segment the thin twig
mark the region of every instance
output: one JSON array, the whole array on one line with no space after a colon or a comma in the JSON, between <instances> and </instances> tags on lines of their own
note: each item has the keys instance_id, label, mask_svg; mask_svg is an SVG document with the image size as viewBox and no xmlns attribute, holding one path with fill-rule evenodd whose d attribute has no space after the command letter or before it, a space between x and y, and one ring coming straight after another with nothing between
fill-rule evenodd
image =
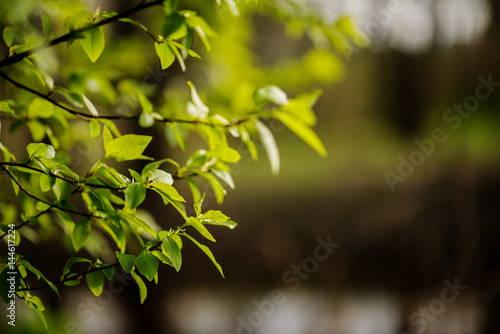
<instances>
[{"instance_id":1,"label":"thin twig","mask_svg":"<svg viewBox=\"0 0 500 334\"><path fill-rule=\"evenodd\" d=\"M133 115L99 115L97 116L85 113L69 108L48 96L25 85L13 79L0 70L0 77L2 77L15 86L33 94L51 103L56 106L81 119L88 122L92 120L104 119L111 120L139 121L139 116ZM233 121L226 124L217 124L196 120L188 120L169 118L164 118L160 120L155 119L156 122L165 123L181 123L195 125L203 125L213 127L222 127L227 128L239 125L244 123L250 121L250 118L245 118Z\"/></svg>"},{"instance_id":2,"label":"thin twig","mask_svg":"<svg viewBox=\"0 0 500 334\"><path fill-rule=\"evenodd\" d=\"M117 21L122 18L127 17L137 12L153 6L162 5L163 0L156 0L149 2L142 2L138 5L130 9L116 15L91 24L89 24L83 27L72 31L66 34L51 40L31 49L11 56L6 58L0 62L0 68L22 61L25 58L40 51L58 44L66 42L82 33L92 29L98 27Z\"/></svg>"},{"instance_id":3,"label":"thin twig","mask_svg":"<svg viewBox=\"0 0 500 334\"><path fill-rule=\"evenodd\" d=\"M96 267L83 272L71 275L61 280L61 279L57 281L51 282L51 283L55 285L59 285L69 281L74 281L93 272L104 270L119 265L119 261L115 263L111 264L104 267ZM39 290L44 289L49 287L49 284L45 284L37 287L33 287L25 288L18 289L18 291L28 291Z\"/></svg>"},{"instance_id":4,"label":"thin twig","mask_svg":"<svg viewBox=\"0 0 500 334\"><path fill-rule=\"evenodd\" d=\"M90 213L86 213L78 211L68 209L57 206L44 199L43 199L32 193L21 184L14 176L6 166L0 165L0 168L8 174L8 175L20 189L30 197L51 207L54 209L82 216L89 218L94 218L99 219L102 217L96 216Z\"/></svg>"},{"instance_id":5,"label":"thin twig","mask_svg":"<svg viewBox=\"0 0 500 334\"><path fill-rule=\"evenodd\" d=\"M108 190L117 191L125 190L127 187L115 187L108 185L104 185L91 183L81 182L74 180L55 174L51 172L47 173L52 177L57 178L78 187L85 186L93 188L108 189ZM21 163L9 162L0 162L0 166L7 166L23 168L35 171L42 174L46 174L46 172L41 169L25 164Z\"/></svg>"}]
</instances>

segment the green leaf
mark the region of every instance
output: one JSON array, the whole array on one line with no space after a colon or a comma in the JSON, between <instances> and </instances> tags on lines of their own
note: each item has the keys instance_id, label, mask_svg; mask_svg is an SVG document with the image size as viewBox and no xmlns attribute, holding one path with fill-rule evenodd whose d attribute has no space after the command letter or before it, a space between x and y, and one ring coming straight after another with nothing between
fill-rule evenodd
<instances>
[{"instance_id":1,"label":"green leaf","mask_svg":"<svg viewBox=\"0 0 500 334\"><path fill-rule=\"evenodd\" d=\"M256 90L253 97L255 105L260 106L265 104L269 102L279 105L287 105L289 102L287 94L278 87L276 86L271 85L263 87Z\"/></svg>"},{"instance_id":2,"label":"green leaf","mask_svg":"<svg viewBox=\"0 0 500 334\"><path fill-rule=\"evenodd\" d=\"M171 14L177 6L178 0L164 0L163 3L164 10L167 15Z\"/></svg>"},{"instance_id":3,"label":"green leaf","mask_svg":"<svg viewBox=\"0 0 500 334\"><path fill-rule=\"evenodd\" d=\"M41 16L42 21L43 31L47 38L50 38L50 35L52 31L52 27L51 22L49 16L45 13L44 12Z\"/></svg>"},{"instance_id":4,"label":"green leaf","mask_svg":"<svg viewBox=\"0 0 500 334\"><path fill-rule=\"evenodd\" d=\"M175 60L175 55L170 46L165 42L161 43L155 42L155 49L158 56L161 62L161 65L162 69L165 69L172 65L172 64Z\"/></svg>"},{"instance_id":5,"label":"green leaf","mask_svg":"<svg viewBox=\"0 0 500 334\"><path fill-rule=\"evenodd\" d=\"M105 277L109 280L110 280L113 278L115 271L115 266L113 265L108 265L103 263L98 259L96 262L96 266L100 268L104 268L101 271Z\"/></svg>"},{"instance_id":6,"label":"green leaf","mask_svg":"<svg viewBox=\"0 0 500 334\"><path fill-rule=\"evenodd\" d=\"M55 150L53 146L42 143L30 143L26 148L29 155L31 159L36 158L40 158L53 159L55 156Z\"/></svg>"},{"instance_id":7,"label":"green leaf","mask_svg":"<svg viewBox=\"0 0 500 334\"><path fill-rule=\"evenodd\" d=\"M48 326L45 318L42 312L41 307L44 311L45 308L39 297L35 296L32 296L30 301L27 301L28 305L32 308L34 308L39 318L44 326L46 330L48 330ZM35 298L39 300L35 302L33 302L33 301Z\"/></svg>"},{"instance_id":8,"label":"green leaf","mask_svg":"<svg viewBox=\"0 0 500 334\"><path fill-rule=\"evenodd\" d=\"M184 61L182 55L177 48L177 47L173 42L169 41L167 41L168 45L169 45L170 49L174 54L180 66L182 71L185 72L186 70L186 66ZM182 44L181 47L183 47Z\"/></svg>"},{"instance_id":9,"label":"green leaf","mask_svg":"<svg viewBox=\"0 0 500 334\"><path fill-rule=\"evenodd\" d=\"M40 188L42 192L47 192L51 190L54 185L56 181L57 180L53 177L49 176L45 174L41 174L43 175L40 175Z\"/></svg>"},{"instance_id":10,"label":"green leaf","mask_svg":"<svg viewBox=\"0 0 500 334\"><path fill-rule=\"evenodd\" d=\"M201 222L197 219L193 217L188 217L187 222L188 224L192 226L203 236L209 240L213 242L215 242L216 241L209 231L206 228Z\"/></svg>"},{"instance_id":11,"label":"green leaf","mask_svg":"<svg viewBox=\"0 0 500 334\"><path fill-rule=\"evenodd\" d=\"M102 293L104 284L104 276L102 272L100 271L95 271L86 275L86 278L88 286L92 292L95 296L99 296ZM89 268L90 270L94 267L90 266Z\"/></svg>"},{"instance_id":12,"label":"green leaf","mask_svg":"<svg viewBox=\"0 0 500 334\"><path fill-rule=\"evenodd\" d=\"M97 27L90 30L84 32L81 34L85 37L80 40L83 48L89 57L92 62L96 61L104 50L105 42L105 38L103 33L100 27Z\"/></svg>"},{"instance_id":13,"label":"green leaf","mask_svg":"<svg viewBox=\"0 0 500 334\"><path fill-rule=\"evenodd\" d=\"M96 121L90 121L89 123L90 133L92 138L98 137L100 134L101 128L100 123L99 123Z\"/></svg>"},{"instance_id":14,"label":"green leaf","mask_svg":"<svg viewBox=\"0 0 500 334\"><path fill-rule=\"evenodd\" d=\"M262 144L263 144L271 165L271 169L273 174L278 174L280 169L280 157L278 148L276 142L272 133L262 122L258 121L255 124L261 140Z\"/></svg>"},{"instance_id":15,"label":"green leaf","mask_svg":"<svg viewBox=\"0 0 500 334\"><path fill-rule=\"evenodd\" d=\"M180 249L177 243L171 236L168 235L163 238L162 246L164 252L172 264L176 271L179 271L181 267L182 263L182 257Z\"/></svg>"},{"instance_id":16,"label":"green leaf","mask_svg":"<svg viewBox=\"0 0 500 334\"><path fill-rule=\"evenodd\" d=\"M199 220L211 220L219 222L225 222L229 220L230 218L222 213L220 210L210 210L208 211L199 217Z\"/></svg>"},{"instance_id":17,"label":"green leaf","mask_svg":"<svg viewBox=\"0 0 500 334\"><path fill-rule=\"evenodd\" d=\"M153 228L144 221L135 216L131 214L126 214L122 217L136 224L137 228L139 228L143 230L148 233L156 239L157 238L157 234Z\"/></svg>"},{"instance_id":18,"label":"green leaf","mask_svg":"<svg viewBox=\"0 0 500 334\"><path fill-rule=\"evenodd\" d=\"M70 258L69 258L64 267L62 273L61 279L62 279L68 274L69 274L71 267L74 263L82 263L87 262L91 264L92 264L91 260L85 258L79 257L72 257Z\"/></svg>"},{"instance_id":19,"label":"green leaf","mask_svg":"<svg viewBox=\"0 0 500 334\"><path fill-rule=\"evenodd\" d=\"M53 291L55 291L60 298L57 287L42 274L39 270L34 267L27 261L23 259L18 259L18 263L19 262L23 265L31 272L36 275L39 280L41 279L45 281Z\"/></svg>"},{"instance_id":20,"label":"green leaf","mask_svg":"<svg viewBox=\"0 0 500 334\"><path fill-rule=\"evenodd\" d=\"M190 240L196 245L207 255L217 268L223 277L224 277L224 275L221 267L215 259L215 258L212 253L208 247L202 244L201 244L189 235L185 233L181 234L186 237Z\"/></svg>"},{"instance_id":21,"label":"green leaf","mask_svg":"<svg viewBox=\"0 0 500 334\"><path fill-rule=\"evenodd\" d=\"M235 149L228 147L219 147L219 148L208 150L207 155L208 159L215 157L225 162L232 163L236 163L241 159L241 155Z\"/></svg>"},{"instance_id":22,"label":"green leaf","mask_svg":"<svg viewBox=\"0 0 500 334\"><path fill-rule=\"evenodd\" d=\"M178 192L174 187L166 183L154 183L151 187L161 195L165 197L165 196L172 200L181 202L185 202L185 200Z\"/></svg>"},{"instance_id":23,"label":"green leaf","mask_svg":"<svg viewBox=\"0 0 500 334\"><path fill-rule=\"evenodd\" d=\"M137 257L135 261L138 271L143 275L150 281L154 278L158 270L159 262L158 258L152 254L149 250L143 250Z\"/></svg>"},{"instance_id":24,"label":"green leaf","mask_svg":"<svg viewBox=\"0 0 500 334\"><path fill-rule=\"evenodd\" d=\"M186 20L189 26L191 26L196 32L208 51L210 51L210 43L208 37L216 34L214 32L202 17L195 15L189 15Z\"/></svg>"},{"instance_id":25,"label":"green leaf","mask_svg":"<svg viewBox=\"0 0 500 334\"><path fill-rule=\"evenodd\" d=\"M155 250L152 253L161 261L164 263L173 267L173 265L170 259L163 253L159 251Z\"/></svg>"},{"instance_id":26,"label":"green leaf","mask_svg":"<svg viewBox=\"0 0 500 334\"><path fill-rule=\"evenodd\" d=\"M144 179L143 178L140 174L133 170L129 168L130 169L128 169L131 176L136 182L140 182Z\"/></svg>"},{"instance_id":27,"label":"green leaf","mask_svg":"<svg viewBox=\"0 0 500 334\"><path fill-rule=\"evenodd\" d=\"M85 105L84 104L82 97L78 94L71 91L63 87L55 86L54 85L53 91L58 93L63 96L70 102L77 107L81 108Z\"/></svg>"},{"instance_id":28,"label":"green leaf","mask_svg":"<svg viewBox=\"0 0 500 334\"><path fill-rule=\"evenodd\" d=\"M17 45L21 45L25 43L25 41L21 34L14 28L12 27L6 27L3 31L3 39L7 47L11 47Z\"/></svg>"},{"instance_id":29,"label":"green leaf","mask_svg":"<svg viewBox=\"0 0 500 334\"><path fill-rule=\"evenodd\" d=\"M155 170L151 170L148 176L148 182L150 183L154 183L158 182L165 183L171 185L172 185L174 181L171 174L162 170L158 169L153 169Z\"/></svg>"},{"instance_id":30,"label":"green leaf","mask_svg":"<svg viewBox=\"0 0 500 334\"><path fill-rule=\"evenodd\" d=\"M130 273L133 268L135 264L136 257L133 255L125 254L121 253L117 253L117 256L120 264L123 269L126 273Z\"/></svg>"},{"instance_id":31,"label":"green leaf","mask_svg":"<svg viewBox=\"0 0 500 334\"><path fill-rule=\"evenodd\" d=\"M235 185L232 177L230 173L227 172L222 170L212 169L212 173L227 184L231 189L235 189Z\"/></svg>"},{"instance_id":32,"label":"green leaf","mask_svg":"<svg viewBox=\"0 0 500 334\"><path fill-rule=\"evenodd\" d=\"M172 130L175 136L175 138L181 149L182 150L184 151L186 148L186 142L184 137L181 132L178 125L174 123L170 123L172 124L169 124L170 129ZM166 126L165 129L168 129Z\"/></svg>"},{"instance_id":33,"label":"green leaf","mask_svg":"<svg viewBox=\"0 0 500 334\"><path fill-rule=\"evenodd\" d=\"M133 271L130 272L130 273L134 279L139 288L140 296L140 301L142 305L147 297L147 288L140 276L139 276Z\"/></svg>"},{"instance_id":34,"label":"green leaf","mask_svg":"<svg viewBox=\"0 0 500 334\"><path fill-rule=\"evenodd\" d=\"M203 102L199 96L196 88L192 82L188 81L187 83L190 88L191 92L192 105L196 111L195 113L194 110L190 112L189 109L189 105L188 107L188 111L195 116L199 117L200 119L204 119L208 116L209 110L209 109Z\"/></svg>"},{"instance_id":35,"label":"green leaf","mask_svg":"<svg viewBox=\"0 0 500 334\"><path fill-rule=\"evenodd\" d=\"M215 176L208 172L202 172L198 170L194 169L190 169L190 171L196 174L201 176L207 180L212 188L218 204L222 204L224 200L224 197L227 193L223 186L221 185L219 181Z\"/></svg>"},{"instance_id":36,"label":"green leaf","mask_svg":"<svg viewBox=\"0 0 500 334\"><path fill-rule=\"evenodd\" d=\"M167 37L171 37L169 36L178 30L179 30L184 23L185 21L185 17L178 12L174 12L169 15L165 16L165 17L162 23L162 36Z\"/></svg>"},{"instance_id":37,"label":"green leaf","mask_svg":"<svg viewBox=\"0 0 500 334\"><path fill-rule=\"evenodd\" d=\"M140 126L145 128L153 126L155 122L155 119L151 113L142 112L140 115L139 120L139 124Z\"/></svg>"},{"instance_id":38,"label":"green leaf","mask_svg":"<svg viewBox=\"0 0 500 334\"><path fill-rule=\"evenodd\" d=\"M193 200L195 203L199 201L201 197L201 194L198 186L196 182L191 177L187 176L185 178L188 182L188 184L192 193L193 199Z\"/></svg>"},{"instance_id":39,"label":"green leaf","mask_svg":"<svg viewBox=\"0 0 500 334\"><path fill-rule=\"evenodd\" d=\"M325 157L328 155L321 141L314 131L305 124L300 121L294 117L283 113L279 113L276 117L289 129L316 151L320 156Z\"/></svg>"},{"instance_id":40,"label":"green leaf","mask_svg":"<svg viewBox=\"0 0 500 334\"><path fill-rule=\"evenodd\" d=\"M0 295L3 301L7 304L15 297L15 295L10 298L9 297L10 292L11 288L11 282L14 287L14 293L18 291L20 284L20 280L21 276L18 268L15 265L12 269L8 264L0 274Z\"/></svg>"},{"instance_id":41,"label":"green leaf","mask_svg":"<svg viewBox=\"0 0 500 334\"><path fill-rule=\"evenodd\" d=\"M72 243L75 250L78 251L80 250L82 246L83 246L90 236L91 228L91 223L90 219L86 218L85 218L80 221L76 223L72 233Z\"/></svg>"},{"instance_id":42,"label":"green leaf","mask_svg":"<svg viewBox=\"0 0 500 334\"><path fill-rule=\"evenodd\" d=\"M140 183L131 183L127 188L125 192L125 197L127 205L128 203L129 208L133 210L135 209L145 200L146 196L146 187L144 184Z\"/></svg>"},{"instance_id":43,"label":"green leaf","mask_svg":"<svg viewBox=\"0 0 500 334\"><path fill-rule=\"evenodd\" d=\"M54 105L51 103L41 98L36 98L32 100L28 106L28 116L31 118L39 117L42 118L48 118L52 116L54 112Z\"/></svg>"},{"instance_id":44,"label":"green leaf","mask_svg":"<svg viewBox=\"0 0 500 334\"><path fill-rule=\"evenodd\" d=\"M82 95L83 101L85 105L90 112L94 117L98 117L99 115L97 110L91 101L83 94Z\"/></svg>"},{"instance_id":45,"label":"green leaf","mask_svg":"<svg viewBox=\"0 0 500 334\"><path fill-rule=\"evenodd\" d=\"M142 154L152 139L153 138L149 136L139 135L135 135L131 134L129 135L125 135L114 139L105 146L106 158L114 158L118 161L134 160L139 158Z\"/></svg>"}]
</instances>

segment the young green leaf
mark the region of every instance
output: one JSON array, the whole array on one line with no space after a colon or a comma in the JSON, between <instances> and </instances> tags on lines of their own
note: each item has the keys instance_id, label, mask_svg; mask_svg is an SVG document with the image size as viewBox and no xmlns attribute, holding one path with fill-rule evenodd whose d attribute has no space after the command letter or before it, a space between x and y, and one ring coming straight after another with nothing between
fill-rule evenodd
<instances>
[{"instance_id":1,"label":"young green leaf","mask_svg":"<svg viewBox=\"0 0 500 334\"><path fill-rule=\"evenodd\" d=\"M30 143L26 148L29 155L31 159L36 158L40 158L53 159L55 156L55 150L53 146L42 143Z\"/></svg>"},{"instance_id":2,"label":"young green leaf","mask_svg":"<svg viewBox=\"0 0 500 334\"><path fill-rule=\"evenodd\" d=\"M70 102L77 107L82 108L84 105L83 99L82 99L81 95L80 95L69 90L63 87L55 86L54 85L53 91L63 96Z\"/></svg>"},{"instance_id":3,"label":"young green leaf","mask_svg":"<svg viewBox=\"0 0 500 334\"><path fill-rule=\"evenodd\" d=\"M138 271L143 275L150 281L154 278L158 270L159 262L158 258L152 254L149 250L143 250L137 257L135 261Z\"/></svg>"},{"instance_id":4,"label":"young green leaf","mask_svg":"<svg viewBox=\"0 0 500 334\"><path fill-rule=\"evenodd\" d=\"M97 27L90 30L84 32L81 34L85 37L82 39L80 41L84 50L87 54L92 62L96 61L104 50L105 42L105 38L103 33L100 27Z\"/></svg>"},{"instance_id":5,"label":"young green leaf","mask_svg":"<svg viewBox=\"0 0 500 334\"><path fill-rule=\"evenodd\" d=\"M40 175L40 188L42 192L47 192L51 190L54 185L56 181L57 180L53 177L49 176L45 174L41 174L43 175Z\"/></svg>"},{"instance_id":6,"label":"young green leaf","mask_svg":"<svg viewBox=\"0 0 500 334\"><path fill-rule=\"evenodd\" d=\"M177 243L171 236L168 235L163 238L162 246L164 252L172 264L176 271L179 271L181 267L182 263L182 257L180 249Z\"/></svg>"},{"instance_id":7,"label":"young green leaf","mask_svg":"<svg viewBox=\"0 0 500 334\"><path fill-rule=\"evenodd\" d=\"M100 134L101 128L100 123L99 123L96 121L90 121L89 124L90 133L92 138L98 137Z\"/></svg>"},{"instance_id":8,"label":"young green leaf","mask_svg":"<svg viewBox=\"0 0 500 334\"><path fill-rule=\"evenodd\" d=\"M78 251L80 250L82 246L83 246L90 236L91 228L91 223L90 219L86 218L85 218L80 221L76 223L72 233L72 243L75 250Z\"/></svg>"},{"instance_id":9,"label":"young green leaf","mask_svg":"<svg viewBox=\"0 0 500 334\"><path fill-rule=\"evenodd\" d=\"M169 36L178 30L179 30L184 23L185 21L185 17L181 14L178 12L174 12L169 15L165 16L165 17L162 24L162 36L167 37L171 37Z\"/></svg>"},{"instance_id":10,"label":"young green leaf","mask_svg":"<svg viewBox=\"0 0 500 334\"><path fill-rule=\"evenodd\" d=\"M277 114L277 118L289 129L316 151L320 156L324 157L328 156L326 150L321 141L314 131L306 125L292 116L285 114L281 113Z\"/></svg>"},{"instance_id":11,"label":"young green leaf","mask_svg":"<svg viewBox=\"0 0 500 334\"><path fill-rule=\"evenodd\" d=\"M161 43L155 42L155 49L158 56L161 62L161 65L162 69L166 69L166 68L170 67L175 60L175 55L168 43L166 42Z\"/></svg>"},{"instance_id":12,"label":"young green leaf","mask_svg":"<svg viewBox=\"0 0 500 334\"><path fill-rule=\"evenodd\" d=\"M135 135L131 134L129 135L125 135L114 139L105 146L106 158L114 158L118 161L134 160L139 158L149 144L153 137L141 135Z\"/></svg>"},{"instance_id":13,"label":"young green leaf","mask_svg":"<svg viewBox=\"0 0 500 334\"><path fill-rule=\"evenodd\" d=\"M173 265L170 259L163 253L159 251L155 250L151 253L154 255L161 261L164 263L173 267Z\"/></svg>"},{"instance_id":14,"label":"young green leaf","mask_svg":"<svg viewBox=\"0 0 500 334\"><path fill-rule=\"evenodd\" d=\"M17 45L21 45L25 43L25 41L21 34L14 28L12 27L6 27L3 31L3 39L7 47L11 47Z\"/></svg>"},{"instance_id":15,"label":"young green leaf","mask_svg":"<svg viewBox=\"0 0 500 334\"><path fill-rule=\"evenodd\" d=\"M31 272L36 275L39 280L41 279L45 281L50 288L60 297L57 287L49 280L37 269L34 267L27 261L23 259L18 259L18 262L25 266L27 270Z\"/></svg>"},{"instance_id":16,"label":"young green leaf","mask_svg":"<svg viewBox=\"0 0 500 334\"><path fill-rule=\"evenodd\" d=\"M136 257L133 255L125 254L121 253L117 253L117 256L120 264L123 269L126 273L130 273L133 268L135 264Z\"/></svg>"},{"instance_id":17,"label":"young green leaf","mask_svg":"<svg viewBox=\"0 0 500 334\"><path fill-rule=\"evenodd\" d=\"M140 296L140 301L142 305L147 297L147 288L140 276L138 275L133 271L130 272L130 273L134 279L139 288Z\"/></svg>"},{"instance_id":18,"label":"young green leaf","mask_svg":"<svg viewBox=\"0 0 500 334\"><path fill-rule=\"evenodd\" d=\"M213 254L208 247L202 244L201 244L189 235L185 233L181 234L186 237L190 240L196 245L207 255L217 268L223 277L224 277L224 275L221 267L215 259L213 255Z\"/></svg>"},{"instance_id":19,"label":"young green leaf","mask_svg":"<svg viewBox=\"0 0 500 334\"><path fill-rule=\"evenodd\" d=\"M68 274L69 274L71 267L74 263L82 263L87 262L91 264L92 264L91 260L85 258L77 257L72 257L70 258L69 258L66 264L63 269L61 279L62 279Z\"/></svg>"},{"instance_id":20,"label":"young green leaf","mask_svg":"<svg viewBox=\"0 0 500 334\"><path fill-rule=\"evenodd\" d=\"M44 307L43 303L39 297L35 296L28 296L25 300L26 305L35 310L39 318L43 324L46 330L48 330L48 328L46 320L42 312L45 310L45 305Z\"/></svg>"},{"instance_id":21,"label":"young green leaf","mask_svg":"<svg viewBox=\"0 0 500 334\"><path fill-rule=\"evenodd\" d=\"M277 145L273 135L271 131L261 122L258 120L255 124L263 145L268 156L271 165L271 169L273 174L278 174L280 169L280 157Z\"/></svg>"},{"instance_id":22,"label":"young green leaf","mask_svg":"<svg viewBox=\"0 0 500 334\"><path fill-rule=\"evenodd\" d=\"M145 128L153 126L155 122L155 119L151 113L142 112L140 115L139 120L139 124L140 126Z\"/></svg>"},{"instance_id":23,"label":"young green leaf","mask_svg":"<svg viewBox=\"0 0 500 334\"><path fill-rule=\"evenodd\" d=\"M207 152L207 158L210 158L215 157L225 162L232 163L236 163L241 159L241 155L235 149L228 147L217 147L219 148L212 149Z\"/></svg>"},{"instance_id":24,"label":"young green leaf","mask_svg":"<svg viewBox=\"0 0 500 334\"><path fill-rule=\"evenodd\" d=\"M185 202L185 200L177 191L174 187L166 183L157 182L159 183L154 183L152 186L153 189L161 195L165 197L166 196L170 199L176 201Z\"/></svg>"},{"instance_id":25,"label":"young green leaf","mask_svg":"<svg viewBox=\"0 0 500 334\"><path fill-rule=\"evenodd\" d=\"M95 271L86 275L86 277L87 283L90 289L95 296L99 296L102 293L104 284L104 277L102 272L100 271ZM90 270L94 267L90 266L89 268Z\"/></svg>"},{"instance_id":26,"label":"young green leaf","mask_svg":"<svg viewBox=\"0 0 500 334\"><path fill-rule=\"evenodd\" d=\"M98 117L99 115L97 110L91 101L83 94L82 93L82 97L85 105L90 112L93 116Z\"/></svg>"},{"instance_id":27,"label":"young green leaf","mask_svg":"<svg viewBox=\"0 0 500 334\"><path fill-rule=\"evenodd\" d=\"M145 200L146 196L146 188L144 184L140 183L131 183L127 188L125 192L125 197L127 205L128 203L129 208L133 210L135 209Z\"/></svg>"},{"instance_id":28,"label":"young green leaf","mask_svg":"<svg viewBox=\"0 0 500 334\"><path fill-rule=\"evenodd\" d=\"M192 226L203 236L209 240L213 242L215 242L216 241L209 231L207 230L205 226L201 223L194 217L188 217L187 222L188 224Z\"/></svg>"},{"instance_id":29,"label":"young green leaf","mask_svg":"<svg viewBox=\"0 0 500 334\"><path fill-rule=\"evenodd\" d=\"M200 119L204 119L208 116L209 110L209 109L203 102L199 96L196 88L192 82L190 81L187 82L190 88L191 92L192 105L194 109L190 113L200 118ZM188 111L189 113L189 109L188 107Z\"/></svg>"},{"instance_id":30,"label":"young green leaf","mask_svg":"<svg viewBox=\"0 0 500 334\"><path fill-rule=\"evenodd\" d=\"M34 117L44 118L48 118L52 116L54 112L54 105L51 103L43 99L39 98L36 98L32 100L28 106L28 114L30 118L36 118Z\"/></svg>"},{"instance_id":31,"label":"young green leaf","mask_svg":"<svg viewBox=\"0 0 500 334\"><path fill-rule=\"evenodd\" d=\"M195 15L189 15L186 20L189 26L191 26L196 32L208 51L210 51L210 43L208 37L211 36L215 35L215 33L202 17Z\"/></svg>"},{"instance_id":32,"label":"young green leaf","mask_svg":"<svg viewBox=\"0 0 500 334\"><path fill-rule=\"evenodd\" d=\"M165 183L171 185L174 183L173 179L171 174L162 170L158 169L153 169L155 170L151 170L148 176L148 182L150 183L154 183L158 182Z\"/></svg>"},{"instance_id":33,"label":"young green leaf","mask_svg":"<svg viewBox=\"0 0 500 334\"><path fill-rule=\"evenodd\" d=\"M47 38L50 38L50 35L52 31L52 27L51 22L49 16L45 13L44 12L41 16L42 21L43 31Z\"/></svg>"},{"instance_id":34,"label":"young green leaf","mask_svg":"<svg viewBox=\"0 0 500 334\"><path fill-rule=\"evenodd\" d=\"M286 93L276 86L271 85L269 86L261 87L255 91L254 96L254 101L255 105L260 106L265 104L269 102L279 105L288 105L289 101Z\"/></svg>"}]
</instances>

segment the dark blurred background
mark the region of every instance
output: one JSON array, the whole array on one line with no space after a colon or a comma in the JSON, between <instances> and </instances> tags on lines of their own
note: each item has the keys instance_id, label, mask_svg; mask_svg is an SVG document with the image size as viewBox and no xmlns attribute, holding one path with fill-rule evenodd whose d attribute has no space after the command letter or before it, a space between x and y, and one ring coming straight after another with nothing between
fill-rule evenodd
<instances>
[{"instance_id":1,"label":"dark blurred background","mask_svg":"<svg viewBox=\"0 0 500 334\"><path fill-rule=\"evenodd\" d=\"M139 307L137 286L125 279L115 282L116 292L96 299L87 289L68 289L61 303L54 300L49 309L63 318L54 333L139 333L143 331L179 334L337 334L443 333L464 334L499 333L500 293L499 243L500 239L500 96L499 85L491 87L489 98L474 100L477 86L483 83L478 77L500 83L499 57L500 47L499 2L475 0L400 1L400 10L384 17L391 5L388 1L344 1L310 0L305 5L333 18L345 12L357 18L357 25L373 40L370 49L357 51L347 58L345 70L338 82L326 85L316 108L319 122L316 128L328 151L328 158L322 159L290 133L275 123L274 130L281 150L282 168L279 176L273 176L265 158L255 164L242 151L243 161L235 167L236 190L229 192L222 209L240 225L233 231L215 230L213 250L227 277L222 279L210 261L197 249L186 245L182 270L178 274L168 268L160 268L160 285L150 284L147 302ZM256 16L257 47L264 63L272 63L277 55L300 54L305 44L288 38L281 27L268 18ZM417 159L417 166L390 189L387 171L397 175L402 156L404 160ZM436 129L442 129L446 140L435 144L431 154L414 153L420 149L415 140L430 142ZM446 121L447 110L468 102L472 111L454 122ZM323 261L314 258L319 239L337 244L332 254L321 252ZM156 218L168 219L169 212L160 211L150 204ZM219 208L209 195L210 208ZM281 299L271 293L276 290L282 293Z\"/></svg>"}]
</instances>

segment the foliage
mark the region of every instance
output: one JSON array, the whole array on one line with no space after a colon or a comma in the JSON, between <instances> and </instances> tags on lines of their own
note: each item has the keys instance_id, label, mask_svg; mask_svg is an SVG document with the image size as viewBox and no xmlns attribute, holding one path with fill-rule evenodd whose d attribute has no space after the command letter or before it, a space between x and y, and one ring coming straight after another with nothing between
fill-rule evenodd
<instances>
[{"instance_id":1,"label":"foliage","mask_svg":"<svg viewBox=\"0 0 500 334\"><path fill-rule=\"evenodd\" d=\"M261 144L269 158L273 172L279 172L279 152L268 122L280 121L322 156L327 155L323 145L312 129L317 121L312 108L320 94L317 90L289 97L283 89L295 92L318 82L336 79L341 72L341 58L350 56L353 44L360 46L366 41L346 17L334 22L324 22L314 13L303 14L293 1L268 1L237 4L232 0L205 1L201 4L170 0L144 1L122 12L96 10L91 12L79 1L40 2L24 1L2 2L3 39L8 54L0 63L0 115L9 132L0 144L4 158L0 165L2 171L1 238L9 245L10 235L15 235L15 257L1 256L0 271L16 270L22 278L16 282L15 295L36 311L45 325L42 302L33 292L48 287L58 294L61 285L74 286L84 280L96 296L102 292L105 281L111 279L117 266L132 275L140 290L140 303L146 300L147 284L143 280L158 282L159 264L181 270L183 244L187 239L206 254L223 276L223 271L207 244L216 241L211 232L212 226L235 228L237 223L219 210L207 210L203 182L209 183L217 203L222 204L228 188L234 188L231 172L244 153L257 160ZM289 59L270 65L263 65L249 47L252 37L252 18L256 15L271 16L296 35L306 35L316 44L299 59ZM51 281L29 262L30 254L22 254L24 241L49 248L47 241L56 241L67 250L69 257L59 280ZM164 138L184 151L193 132L205 140L206 148L192 151L185 163L157 155L150 146L162 146ZM144 214L143 202L155 194L180 215L175 225L159 224ZM82 123L97 147L76 162ZM8 140L17 132L27 128L31 138L22 155L11 153L18 144ZM179 193L177 183L186 182L191 190L190 198ZM3 300L9 302L7 282L3 278L0 289ZM245 144L244 152L235 149L235 138ZM143 74L157 62L161 70ZM116 24L127 33L111 30ZM85 271L75 271L73 267L85 266ZM153 158L147 155L148 150L156 154Z\"/></svg>"}]
</instances>

